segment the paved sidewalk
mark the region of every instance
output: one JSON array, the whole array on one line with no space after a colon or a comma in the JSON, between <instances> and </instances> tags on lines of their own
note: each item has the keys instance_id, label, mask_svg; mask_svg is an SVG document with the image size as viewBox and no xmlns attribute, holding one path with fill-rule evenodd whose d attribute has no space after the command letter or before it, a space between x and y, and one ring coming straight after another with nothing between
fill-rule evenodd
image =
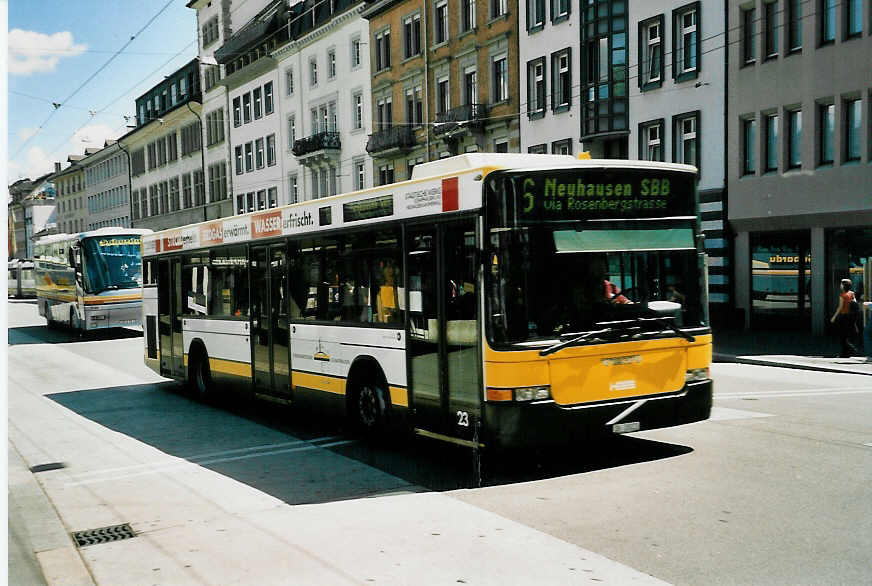
<instances>
[{"instance_id":1,"label":"paved sidewalk","mask_svg":"<svg viewBox=\"0 0 872 586\"><path fill-rule=\"evenodd\" d=\"M817 336L802 332L758 332L736 331L715 331L714 336L714 361L719 362L733 362L818 371L859 374L872 376L872 360L864 356L857 356L846 358L839 358L839 342L835 337Z\"/></svg>"}]
</instances>

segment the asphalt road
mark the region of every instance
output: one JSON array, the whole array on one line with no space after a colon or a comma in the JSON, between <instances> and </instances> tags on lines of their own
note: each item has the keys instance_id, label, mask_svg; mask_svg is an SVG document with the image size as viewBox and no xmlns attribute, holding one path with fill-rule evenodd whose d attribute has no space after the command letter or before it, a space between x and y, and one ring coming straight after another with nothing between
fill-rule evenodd
<instances>
[{"instance_id":1,"label":"asphalt road","mask_svg":"<svg viewBox=\"0 0 872 586\"><path fill-rule=\"evenodd\" d=\"M108 332L81 340L62 330L45 330L31 303L9 303L9 434L12 447L28 465L62 463L66 468L34 474L67 532L129 521L141 538L78 550L90 576L97 584L156 583L448 583L509 584L536 583L643 582L653 578L677 584L872 584L872 423L872 379L865 377L733 364L715 364L716 406L710 422L618 437L614 441L486 461L479 477L468 451L433 442L395 438L373 446L347 434L340 421L323 421L314 414L261 402L228 400L206 405L190 399L179 385L161 379L142 365L142 340L135 331ZM14 545L38 550L42 559L59 548L57 534L47 546L43 530L10 499ZM27 556L18 554L9 563L25 564Z\"/></svg>"}]
</instances>

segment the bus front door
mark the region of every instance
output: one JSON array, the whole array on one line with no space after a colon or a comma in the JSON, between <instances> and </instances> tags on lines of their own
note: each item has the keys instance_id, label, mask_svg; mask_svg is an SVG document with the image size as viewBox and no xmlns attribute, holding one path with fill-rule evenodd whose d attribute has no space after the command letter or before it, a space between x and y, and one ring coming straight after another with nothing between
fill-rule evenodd
<instances>
[{"instance_id":1,"label":"bus front door","mask_svg":"<svg viewBox=\"0 0 872 586\"><path fill-rule=\"evenodd\" d=\"M286 253L282 244L270 247L260 246L251 248L251 327L252 361L254 389L257 393L287 397L290 392L289 336L287 302L287 270Z\"/></svg>"},{"instance_id":2,"label":"bus front door","mask_svg":"<svg viewBox=\"0 0 872 586\"><path fill-rule=\"evenodd\" d=\"M481 366L476 259L476 234L474 220L467 220L433 227L408 229L406 246L409 300L408 365L411 405L414 409L418 432L424 435L433 434L465 443L476 441L481 407Z\"/></svg>"}]
</instances>

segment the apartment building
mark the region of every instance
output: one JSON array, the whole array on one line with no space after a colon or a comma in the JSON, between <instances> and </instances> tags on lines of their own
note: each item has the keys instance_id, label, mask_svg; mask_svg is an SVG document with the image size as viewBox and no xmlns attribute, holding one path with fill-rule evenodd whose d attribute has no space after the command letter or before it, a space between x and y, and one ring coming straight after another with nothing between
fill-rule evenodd
<instances>
[{"instance_id":1,"label":"apartment building","mask_svg":"<svg viewBox=\"0 0 872 586\"><path fill-rule=\"evenodd\" d=\"M287 201L291 203L365 188L373 185L373 168L366 147L371 124L369 115L371 88L370 65L366 49L369 22L360 16L365 3L357 0L338 0L329 3L313 1L296 4L289 14L290 42L272 53L277 62L281 84L282 147Z\"/></svg>"},{"instance_id":2,"label":"apartment building","mask_svg":"<svg viewBox=\"0 0 872 586\"><path fill-rule=\"evenodd\" d=\"M85 179L83 170L79 162L85 157L82 155L70 155L67 160L69 164L66 168L60 169L61 163L55 163L56 172L50 177L56 186L56 210L58 231L62 233L73 233L83 231L87 225L88 212L84 195Z\"/></svg>"},{"instance_id":3,"label":"apartment building","mask_svg":"<svg viewBox=\"0 0 872 586\"><path fill-rule=\"evenodd\" d=\"M872 257L872 114L870 56L872 52L872 6L868 0L804 0L750 1L728 0L729 61L727 101L729 146L727 150L728 222L735 235L733 274L736 300L746 328L809 330L816 334L824 332L837 305L839 280L850 277L858 293L868 300Z\"/></svg>"},{"instance_id":4,"label":"apartment building","mask_svg":"<svg viewBox=\"0 0 872 586\"><path fill-rule=\"evenodd\" d=\"M86 149L84 158L79 161L84 177L84 187L83 200L87 214L84 230L92 230L105 227L131 227L130 182L128 172L128 159L116 140L106 140L103 148Z\"/></svg>"},{"instance_id":5,"label":"apartment building","mask_svg":"<svg viewBox=\"0 0 872 586\"><path fill-rule=\"evenodd\" d=\"M409 178L416 164L465 152L519 152L521 144L519 114L522 106L519 94L518 11L506 1L446 0L379 0L367 3L362 16L370 21L369 49L372 71L372 95L371 102L373 130L366 147L374 160L376 185Z\"/></svg>"},{"instance_id":6,"label":"apartment building","mask_svg":"<svg viewBox=\"0 0 872 586\"><path fill-rule=\"evenodd\" d=\"M627 88L614 83L614 93L626 93L629 137L626 148L629 159L665 161L695 165L698 170L698 188L702 226L708 260L710 316L716 326L727 323L731 316L729 240L725 227L726 182L725 171L727 149L725 121L726 59L724 7L722 3L679 0L651 0L630 4L626 36Z\"/></svg>"},{"instance_id":7,"label":"apartment building","mask_svg":"<svg viewBox=\"0 0 872 586\"><path fill-rule=\"evenodd\" d=\"M212 219L234 215L233 192L233 176L231 170L231 146L229 140L227 87L221 83L224 77L224 69L215 58L215 52L232 34L234 22L246 22L266 3L249 0L233 6L231 0L191 0L186 6L196 11L199 66L198 77L200 81L201 94L200 101L202 159L205 187L205 219Z\"/></svg>"},{"instance_id":8,"label":"apartment building","mask_svg":"<svg viewBox=\"0 0 872 586\"><path fill-rule=\"evenodd\" d=\"M130 159L131 205L132 226L157 230L183 225L208 219L204 174L204 158L201 140L201 95L199 83L199 61L194 59L150 89L136 100L137 127L119 139L119 145Z\"/></svg>"}]
</instances>

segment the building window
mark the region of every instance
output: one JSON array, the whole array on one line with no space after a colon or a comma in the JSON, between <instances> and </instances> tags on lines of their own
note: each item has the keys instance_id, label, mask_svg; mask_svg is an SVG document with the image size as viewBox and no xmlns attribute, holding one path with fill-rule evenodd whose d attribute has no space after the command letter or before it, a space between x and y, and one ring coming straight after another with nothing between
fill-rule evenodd
<instances>
[{"instance_id":1,"label":"building window","mask_svg":"<svg viewBox=\"0 0 872 586\"><path fill-rule=\"evenodd\" d=\"M818 0L818 9L820 29L820 45L834 42L835 38L835 21L837 0Z\"/></svg>"},{"instance_id":2,"label":"building window","mask_svg":"<svg viewBox=\"0 0 872 586\"><path fill-rule=\"evenodd\" d=\"M545 0L527 0L527 30L532 32L540 30L544 27L545 17Z\"/></svg>"},{"instance_id":3,"label":"building window","mask_svg":"<svg viewBox=\"0 0 872 586\"><path fill-rule=\"evenodd\" d=\"M793 110L787 112L788 122L788 130L789 134L788 141L788 168L801 168L802 118L802 110Z\"/></svg>"},{"instance_id":4,"label":"building window","mask_svg":"<svg viewBox=\"0 0 872 586\"><path fill-rule=\"evenodd\" d=\"M317 60L315 57L311 57L309 62L310 82L310 86L313 87L317 86L318 80Z\"/></svg>"},{"instance_id":5,"label":"building window","mask_svg":"<svg viewBox=\"0 0 872 586\"><path fill-rule=\"evenodd\" d=\"M355 173L354 171L355 181L354 186L355 190L361 190L365 188L365 163L362 161L358 161L354 163Z\"/></svg>"},{"instance_id":6,"label":"building window","mask_svg":"<svg viewBox=\"0 0 872 586\"><path fill-rule=\"evenodd\" d=\"M859 161L861 157L861 99L852 99L844 102L845 118L845 126L844 130L845 142L845 161Z\"/></svg>"},{"instance_id":7,"label":"building window","mask_svg":"<svg viewBox=\"0 0 872 586\"><path fill-rule=\"evenodd\" d=\"M292 96L294 93L294 78L293 69L289 67L285 70L286 92L286 96Z\"/></svg>"},{"instance_id":8,"label":"building window","mask_svg":"<svg viewBox=\"0 0 872 586\"><path fill-rule=\"evenodd\" d=\"M533 145L528 147L528 153L533 154L547 154L547 145L543 143L544 144Z\"/></svg>"},{"instance_id":9,"label":"building window","mask_svg":"<svg viewBox=\"0 0 872 586\"><path fill-rule=\"evenodd\" d=\"M381 32L375 35L375 65L376 73L390 67L390 29Z\"/></svg>"},{"instance_id":10,"label":"building window","mask_svg":"<svg viewBox=\"0 0 872 586\"><path fill-rule=\"evenodd\" d=\"M275 134L272 134L266 137L266 148L267 166L274 166L276 163L275 138Z\"/></svg>"},{"instance_id":11,"label":"building window","mask_svg":"<svg viewBox=\"0 0 872 586\"><path fill-rule=\"evenodd\" d=\"M233 107L234 127L238 127L242 125L241 118L241 102L240 97L233 98Z\"/></svg>"},{"instance_id":12,"label":"building window","mask_svg":"<svg viewBox=\"0 0 872 586\"><path fill-rule=\"evenodd\" d=\"M437 100L436 105L437 113L446 113L450 108L450 102L449 79L447 75L438 79L436 83L437 88L436 97Z\"/></svg>"},{"instance_id":13,"label":"building window","mask_svg":"<svg viewBox=\"0 0 872 586\"><path fill-rule=\"evenodd\" d=\"M266 208L267 202L266 200L267 192L264 188L264 190L260 190L256 192L256 201L258 210L262 210Z\"/></svg>"},{"instance_id":14,"label":"building window","mask_svg":"<svg viewBox=\"0 0 872 586\"><path fill-rule=\"evenodd\" d=\"M699 2L694 3L678 9L673 12L673 28L675 32L673 55L673 71L677 82L697 77L699 70L700 47L699 42L699 24L698 20Z\"/></svg>"},{"instance_id":15,"label":"building window","mask_svg":"<svg viewBox=\"0 0 872 586\"><path fill-rule=\"evenodd\" d=\"M663 14L640 23L639 38L640 87L644 90L656 87L661 87L664 67L663 60L662 38L663 26Z\"/></svg>"},{"instance_id":16,"label":"building window","mask_svg":"<svg viewBox=\"0 0 872 586\"><path fill-rule=\"evenodd\" d=\"M288 193L289 197L289 203L296 203L299 201L298 196L298 191L297 174L289 174L288 179L288 185L289 189Z\"/></svg>"},{"instance_id":17,"label":"building window","mask_svg":"<svg viewBox=\"0 0 872 586\"><path fill-rule=\"evenodd\" d=\"M476 0L461 0L461 15L460 22L461 32L467 32L473 30L476 25Z\"/></svg>"},{"instance_id":18,"label":"building window","mask_svg":"<svg viewBox=\"0 0 872 586\"><path fill-rule=\"evenodd\" d=\"M544 115L546 90L545 79L545 58L542 57L528 63L527 77L528 83L528 118L534 118L542 117Z\"/></svg>"},{"instance_id":19,"label":"building window","mask_svg":"<svg viewBox=\"0 0 872 586\"><path fill-rule=\"evenodd\" d=\"M507 0L490 0L489 4L490 6L490 18L494 19L504 15L507 13Z\"/></svg>"},{"instance_id":20,"label":"building window","mask_svg":"<svg viewBox=\"0 0 872 586\"><path fill-rule=\"evenodd\" d=\"M764 119L765 121L765 172L773 172L778 170L778 157L777 157L779 141L778 118L777 114L767 114Z\"/></svg>"},{"instance_id":21,"label":"building window","mask_svg":"<svg viewBox=\"0 0 872 586\"><path fill-rule=\"evenodd\" d=\"M246 211L249 212L255 211L255 192L246 193Z\"/></svg>"},{"instance_id":22,"label":"building window","mask_svg":"<svg viewBox=\"0 0 872 586\"><path fill-rule=\"evenodd\" d=\"M805 0L786 0L787 4L786 9L786 23L788 39L788 51L791 52L801 50L802 44L802 6Z\"/></svg>"},{"instance_id":23,"label":"building window","mask_svg":"<svg viewBox=\"0 0 872 586\"><path fill-rule=\"evenodd\" d=\"M243 121L245 124L250 123L252 119L251 114L251 93L247 93L242 96L243 108Z\"/></svg>"},{"instance_id":24,"label":"building window","mask_svg":"<svg viewBox=\"0 0 872 586\"><path fill-rule=\"evenodd\" d=\"M818 141L819 154L818 161L820 165L833 164L834 104L818 104Z\"/></svg>"},{"instance_id":25,"label":"building window","mask_svg":"<svg viewBox=\"0 0 872 586\"><path fill-rule=\"evenodd\" d=\"M249 142L245 144L245 168L246 172L250 172L254 169L253 152L253 142Z\"/></svg>"},{"instance_id":26,"label":"building window","mask_svg":"<svg viewBox=\"0 0 872 586\"><path fill-rule=\"evenodd\" d=\"M265 115L268 115L274 112L273 89L273 82L271 81L264 84L264 107Z\"/></svg>"},{"instance_id":27,"label":"building window","mask_svg":"<svg viewBox=\"0 0 872 586\"><path fill-rule=\"evenodd\" d=\"M392 101L390 97L386 98L377 99L376 116L377 114L376 122L379 130L384 130L392 127Z\"/></svg>"},{"instance_id":28,"label":"building window","mask_svg":"<svg viewBox=\"0 0 872 586\"><path fill-rule=\"evenodd\" d=\"M755 156L756 140L756 120L753 118L742 119L743 155L742 175L753 175L756 171L756 160Z\"/></svg>"},{"instance_id":29,"label":"building window","mask_svg":"<svg viewBox=\"0 0 872 586\"><path fill-rule=\"evenodd\" d=\"M552 154L563 155L572 155L572 139L564 139L562 140L553 142L551 146L551 150Z\"/></svg>"},{"instance_id":30,"label":"building window","mask_svg":"<svg viewBox=\"0 0 872 586\"><path fill-rule=\"evenodd\" d=\"M255 164L257 169L261 169L265 166L264 147L264 138L259 138L254 141L255 143Z\"/></svg>"},{"instance_id":31,"label":"building window","mask_svg":"<svg viewBox=\"0 0 872 586\"><path fill-rule=\"evenodd\" d=\"M765 59L776 58L778 54L778 32L779 26L777 22L779 13L777 0L773 2L767 2L763 4L763 14L764 20L763 24L764 36L764 43Z\"/></svg>"},{"instance_id":32,"label":"building window","mask_svg":"<svg viewBox=\"0 0 872 586\"><path fill-rule=\"evenodd\" d=\"M335 49L329 49L327 56L328 69L327 74L329 80L335 79L336 75L336 54Z\"/></svg>"},{"instance_id":33,"label":"building window","mask_svg":"<svg viewBox=\"0 0 872 586\"><path fill-rule=\"evenodd\" d=\"M862 0L842 0L844 8L845 34L845 39L861 36L863 28L862 19Z\"/></svg>"},{"instance_id":34,"label":"building window","mask_svg":"<svg viewBox=\"0 0 872 586\"><path fill-rule=\"evenodd\" d=\"M254 119L260 119L262 116L262 91L259 87L253 89L253 105Z\"/></svg>"},{"instance_id":35,"label":"building window","mask_svg":"<svg viewBox=\"0 0 872 586\"><path fill-rule=\"evenodd\" d=\"M415 14L404 19L404 58L408 58L421 54L421 25L420 14Z\"/></svg>"},{"instance_id":36,"label":"building window","mask_svg":"<svg viewBox=\"0 0 872 586\"><path fill-rule=\"evenodd\" d=\"M268 202L268 208L274 208L278 206L277 191L277 187L270 187L268 190L268 196L267 194Z\"/></svg>"},{"instance_id":37,"label":"building window","mask_svg":"<svg viewBox=\"0 0 872 586\"><path fill-rule=\"evenodd\" d=\"M552 22L558 22L567 19L571 10L571 4L569 0L551 0L551 18Z\"/></svg>"},{"instance_id":38,"label":"building window","mask_svg":"<svg viewBox=\"0 0 872 586\"><path fill-rule=\"evenodd\" d=\"M463 94L464 104L469 105L478 103L477 69L475 65L464 68L463 75Z\"/></svg>"},{"instance_id":39,"label":"building window","mask_svg":"<svg viewBox=\"0 0 872 586\"><path fill-rule=\"evenodd\" d=\"M552 109L559 111L569 109L571 103L572 89L571 66L571 48L567 48L562 51L552 54L551 60L553 81L552 79Z\"/></svg>"},{"instance_id":40,"label":"building window","mask_svg":"<svg viewBox=\"0 0 872 586\"><path fill-rule=\"evenodd\" d=\"M755 16L757 11L753 8L750 8L742 10L742 44L743 62L746 64L754 63L756 59L756 37L755 32L756 20Z\"/></svg>"},{"instance_id":41,"label":"building window","mask_svg":"<svg viewBox=\"0 0 872 586\"><path fill-rule=\"evenodd\" d=\"M699 141L698 128L699 112L689 113L675 117L674 135L673 144L673 158L674 162L697 166L699 169Z\"/></svg>"},{"instance_id":42,"label":"building window","mask_svg":"<svg viewBox=\"0 0 872 586\"><path fill-rule=\"evenodd\" d=\"M492 63L493 77L492 75L493 93L493 102L497 103L508 100L508 81L507 58L504 54L493 59Z\"/></svg>"},{"instance_id":43,"label":"building window","mask_svg":"<svg viewBox=\"0 0 872 586\"><path fill-rule=\"evenodd\" d=\"M351 42L351 66L353 69L359 67L361 63L361 41L359 37L354 37Z\"/></svg>"},{"instance_id":44,"label":"building window","mask_svg":"<svg viewBox=\"0 0 872 586\"><path fill-rule=\"evenodd\" d=\"M434 24L434 42L436 45L444 43L448 41L448 7L447 0L438 0L435 5Z\"/></svg>"},{"instance_id":45,"label":"building window","mask_svg":"<svg viewBox=\"0 0 872 586\"><path fill-rule=\"evenodd\" d=\"M663 140L663 134L664 122L662 119L657 121L647 122L639 125L640 144L639 145L640 159L651 161L664 161Z\"/></svg>"},{"instance_id":46,"label":"building window","mask_svg":"<svg viewBox=\"0 0 872 586\"><path fill-rule=\"evenodd\" d=\"M495 139L494 144L494 152L499 153L508 153L508 141L504 138L500 139Z\"/></svg>"},{"instance_id":47,"label":"building window","mask_svg":"<svg viewBox=\"0 0 872 586\"><path fill-rule=\"evenodd\" d=\"M296 140L296 134L295 115L288 116L288 148L292 149Z\"/></svg>"},{"instance_id":48,"label":"building window","mask_svg":"<svg viewBox=\"0 0 872 586\"><path fill-rule=\"evenodd\" d=\"M219 35L218 16L215 16L207 21L202 27L202 46L205 48L218 40Z\"/></svg>"},{"instance_id":49,"label":"building window","mask_svg":"<svg viewBox=\"0 0 872 586\"><path fill-rule=\"evenodd\" d=\"M386 185L390 184L394 182L394 167L392 163L387 165L383 165L379 167L379 179L380 185Z\"/></svg>"},{"instance_id":50,"label":"building window","mask_svg":"<svg viewBox=\"0 0 872 586\"><path fill-rule=\"evenodd\" d=\"M235 147L235 174L240 175L244 172L243 161L243 147L240 145Z\"/></svg>"}]
</instances>

